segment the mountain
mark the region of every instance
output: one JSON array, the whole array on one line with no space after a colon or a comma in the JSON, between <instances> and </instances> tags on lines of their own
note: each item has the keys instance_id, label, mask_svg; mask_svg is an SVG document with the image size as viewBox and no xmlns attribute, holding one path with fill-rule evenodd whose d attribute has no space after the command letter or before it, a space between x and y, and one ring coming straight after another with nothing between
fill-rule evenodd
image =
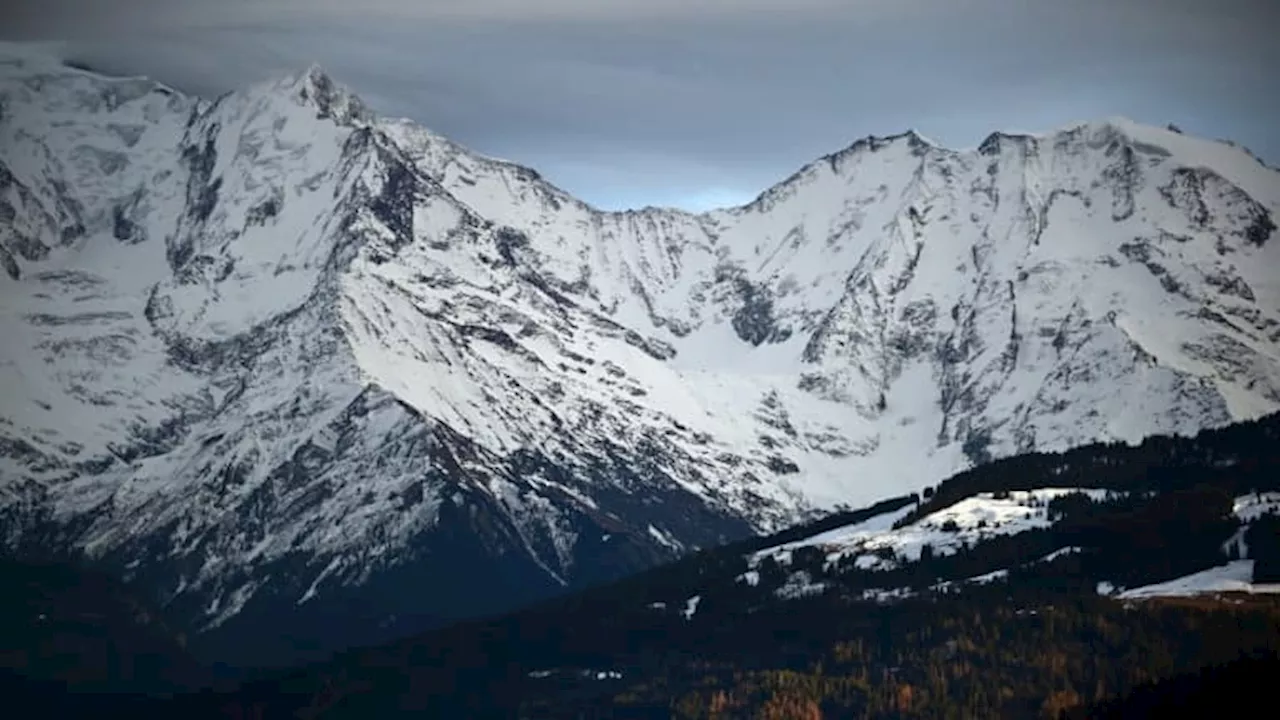
<instances>
[{"instance_id":1,"label":"mountain","mask_svg":"<svg viewBox=\"0 0 1280 720\"><path fill-rule=\"evenodd\" d=\"M1238 659L1270 660L1250 667L1272 667L1280 654L1280 584L1256 577L1264 555L1280 549L1280 413L1189 438L1154 437L1135 447L1111 442L996 461L950 478L926 497L906 496L769 536L697 553L622 580L493 619L465 623L379 647L345 652L323 663L275 674L226 693L192 695L150 707L147 717L293 717L660 718L983 717L1034 718L1120 716L1175 700L1205 702L1223 691ZM1213 584L1249 565L1254 573Z\"/></svg>"},{"instance_id":2,"label":"mountain","mask_svg":"<svg viewBox=\"0 0 1280 720\"><path fill-rule=\"evenodd\" d=\"M1116 119L1035 136L994 133L973 151L948 151L915 134L867 138L810 164L745 206L695 215L668 209L600 213L519 166L475 154L408 121L381 118L317 68L206 101L142 78L108 78L14 45L0 50L0 394L0 527L10 552L84 556L153 596L202 657L237 664L287 662L492 612L630 574L686 553L923 488L959 470L1005 456L1221 426L1280 408L1280 243L1274 239L1280 176L1241 149Z\"/></svg>"}]
</instances>

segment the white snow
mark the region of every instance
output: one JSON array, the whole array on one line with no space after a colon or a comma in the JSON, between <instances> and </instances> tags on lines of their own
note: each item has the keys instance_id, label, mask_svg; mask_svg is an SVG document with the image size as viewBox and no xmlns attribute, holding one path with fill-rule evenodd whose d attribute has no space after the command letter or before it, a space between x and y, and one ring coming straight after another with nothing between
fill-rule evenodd
<instances>
[{"instance_id":1,"label":"white snow","mask_svg":"<svg viewBox=\"0 0 1280 720\"><path fill-rule=\"evenodd\" d=\"M1261 493L1253 493L1236 497L1233 502L1233 514L1243 523L1249 523L1264 515L1275 514L1280 514L1280 492L1263 492Z\"/></svg>"},{"instance_id":2,"label":"white snow","mask_svg":"<svg viewBox=\"0 0 1280 720\"><path fill-rule=\"evenodd\" d=\"M1064 556L1081 552L1081 548L1073 546L1062 548L1051 553L1040 559L1039 562L1047 563Z\"/></svg>"},{"instance_id":3,"label":"white snow","mask_svg":"<svg viewBox=\"0 0 1280 720\"><path fill-rule=\"evenodd\" d=\"M1232 536L1223 543L1222 549L1225 554L1230 554L1234 548L1238 558L1247 558L1249 551L1245 537L1248 532L1252 522L1265 515L1280 513L1280 493L1273 492L1253 493L1236 497L1233 503L1233 513L1242 524Z\"/></svg>"},{"instance_id":4,"label":"white snow","mask_svg":"<svg viewBox=\"0 0 1280 720\"><path fill-rule=\"evenodd\" d=\"M620 671L612 670L578 669L578 670L569 671L570 674L585 678L599 680L622 679L623 675ZM562 669L543 669L528 672L527 677L535 679L543 679L557 675L562 675L566 674L566 670Z\"/></svg>"},{"instance_id":5,"label":"white snow","mask_svg":"<svg viewBox=\"0 0 1280 720\"><path fill-rule=\"evenodd\" d=\"M856 566L862 569L886 569L919 559L923 547L929 545L935 554L945 555L993 536L1016 534L1029 529L1049 526L1048 503L1052 499L1079 492L1099 501L1111 493L1102 489L1044 488L1029 491L1013 491L1000 500L993 493L982 493L930 514L904 527L894 530L891 526L913 509L912 505L870 519L864 522L826 532L803 540L756 552L749 559L750 566L755 567L765 555L788 564L795 549L808 546L821 548L825 552L827 564L849 555L856 556ZM1064 548L1043 559L1047 561L1074 549Z\"/></svg>"},{"instance_id":6,"label":"white snow","mask_svg":"<svg viewBox=\"0 0 1280 720\"><path fill-rule=\"evenodd\" d=\"M786 553L799 547L810 546L845 545L890 531L895 523L918 507L913 503L909 503L897 510L876 515L861 522L837 528L797 541L759 551L753 556L753 560L766 554L776 556L781 553Z\"/></svg>"},{"instance_id":7,"label":"white snow","mask_svg":"<svg viewBox=\"0 0 1280 720\"><path fill-rule=\"evenodd\" d=\"M1238 148L1222 142L1204 139L1162 128L1141 124L1125 118L1115 117L1109 121L1132 139L1165 149L1184 166L1209 168L1222 175L1254 199L1273 209L1280 209L1280 186L1276 181L1276 172L1244 153Z\"/></svg>"},{"instance_id":8,"label":"white snow","mask_svg":"<svg viewBox=\"0 0 1280 720\"><path fill-rule=\"evenodd\" d=\"M912 504L853 524L817 534L804 539L757 551L747 557L750 569L735 579L755 587L761 578L757 566L767 557L788 566L796 549L815 546L824 552L827 567L844 557L855 556L855 566L861 570L888 570L919 560L923 547L930 546L936 555L946 555L994 536L1016 534L1030 529L1049 526L1048 505L1050 500L1079 492L1097 501L1115 495L1115 491L1071 488L1043 488L1029 491L1013 491L1000 498L991 493L982 493L930 514L902 528L894 529L893 525L917 507ZM806 571L793 571L775 594L782 598L792 598L826 591L828 584L813 580ZM1007 578L1008 569L1000 569L962 580L938 582L930 587L935 591L945 591L967 584L984 584ZM909 588L878 588L863 592L864 599L886 602L915 595ZM1049 562L1082 550L1068 545L1032 562Z\"/></svg>"},{"instance_id":9,"label":"white snow","mask_svg":"<svg viewBox=\"0 0 1280 720\"><path fill-rule=\"evenodd\" d=\"M1280 583L1270 583L1256 584L1252 582L1254 560L1239 560L1169 581L1122 591L1116 596L1122 599L1139 599L1159 597L1179 597L1228 592L1259 593L1280 593Z\"/></svg>"},{"instance_id":10,"label":"white snow","mask_svg":"<svg viewBox=\"0 0 1280 720\"><path fill-rule=\"evenodd\" d=\"M695 595L686 600L685 607L681 612L681 613L685 619L691 619L696 612L699 603L701 599L701 595Z\"/></svg>"},{"instance_id":11,"label":"white snow","mask_svg":"<svg viewBox=\"0 0 1280 720\"><path fill-rule=\"evenodd\" d=\"M807 571L798 571L790 574L785 583L774 592L776 596L785 599L792 599L812 595L820 594L826 591L828 587L827 583L814 581Z\"/></svg>"},{"instance_id":12,"label":"white snow","mask_svg":"<svg viewBox=\"0 0 1280 720\"><path fill-rule=\"evenodd\" d=\"M917 594L909 588L894 588L890 589L876 588L864 590L861 595L862 599L882 603L890 603L913 597Z\"/></svg>"},{"instance_id":13,"label":"white snow","mask_svg":"<svg viewBox=\"0 0 1280 720\"><path fill-rule=\"evenodd\" d=\"M313 598L316 594L318 585L330 575L341 567L342 561L340 557L334 557L329 563L315 578L301 597L296 601L295 605L301 605Z\"/></svg>"},{"instance_id":14,"label":"white snow","mask_svg":"<svg viewBox=\"0 0 1280 720\"><path fill-rule=\"evenodd\" d=\"M943 581L930 586L930 589L936 591L946 591L951 590L959 586L969 584L988 584L1000 580L1008 579L1008 570L1000 569L958 581Z\"/></svg>"}]
</instances>

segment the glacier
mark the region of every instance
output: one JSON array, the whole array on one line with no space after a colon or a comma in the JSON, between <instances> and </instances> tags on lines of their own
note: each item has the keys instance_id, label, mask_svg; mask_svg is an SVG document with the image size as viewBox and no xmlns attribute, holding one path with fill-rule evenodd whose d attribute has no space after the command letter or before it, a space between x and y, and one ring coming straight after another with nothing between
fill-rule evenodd
<instances>
[{"instance_id":1,"label":"glacier","mask_svg":"<svg viewBox=\"0 0 1280 720\"><path fill-rule=\"evenodd\" d=\"M1280 174L1238 147L1112 117L1039 134L994 133L973 150L948 150L914 133L865 138L805 166L746 205L698 214L663 208L604 213L560 190L530 169L475 153L408 120L381 117L317 66L212 99L192 97L147 79L106 77L21 45L0 45L0 531L11 553L68 553L110 567L160 600L209 656L286 660L494 611L617 577L695 550L928 486L963 468L1007 455L1211 428L1280 409L1280 241L1274 238Z\"/></svg>"}]
</instances>

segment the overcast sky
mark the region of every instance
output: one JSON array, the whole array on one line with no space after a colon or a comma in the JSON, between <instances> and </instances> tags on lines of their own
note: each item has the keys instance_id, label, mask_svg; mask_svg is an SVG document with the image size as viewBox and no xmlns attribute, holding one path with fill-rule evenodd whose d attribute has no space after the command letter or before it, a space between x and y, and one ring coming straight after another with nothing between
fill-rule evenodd
<instances>
[{"instance_id":1,"label":"overcast sky","mask_svg":"<svg viewBox=\"0 0 1280 720\"><path fill-rule=\"evenodd\" d=\"M889 135L911 128L951 147L973 147L993 129L1043 131L1081 120L1120 115L1155 124L1174 122L1190 133L1239 141L1273 165L1280 165L1279 0L349 0L0 0L0 39L66 40L74 57L106 71L148 75L183 90L211 95L316 61L382 113L409 117L478 151L530 165L564 189L605 208L669 205L697 208L746 200L807 162L869 134Z\"/></svg>"}]
</instances>

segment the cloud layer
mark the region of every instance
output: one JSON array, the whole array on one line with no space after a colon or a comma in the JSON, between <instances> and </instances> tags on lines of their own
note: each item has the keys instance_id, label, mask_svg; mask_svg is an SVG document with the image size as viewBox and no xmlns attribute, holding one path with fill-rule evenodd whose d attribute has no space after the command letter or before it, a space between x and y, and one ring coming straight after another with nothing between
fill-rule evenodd
<instances>
[{"instance_id":1,"label":"cloud layer","mask_svg":"<svg viewBox=\"0 0 1280 720\"><path fill-rule=\"evenodd\" d=\"M1274 164L1280 164L1280 94L1270 68L1280 67L1280 45L1272 41L1278 4L1269 0L1221 0L1215 4L1185 0L898 0L416 0L108 0L11 0L0 12L0 38L66 40L69 54L105 71L146 74L183 89L211 95L317 61L383 113L407 116L478 150L528 164L575 194L607 207L665 204L692 206L747 199L805 162L868 134L891 134L912 127L951 146L970 146L995 129L1043 130L1082 120L1122 114L1151 123L1175 122L1191 133L1236 139Z\"/></svg>"}]
</instances>

